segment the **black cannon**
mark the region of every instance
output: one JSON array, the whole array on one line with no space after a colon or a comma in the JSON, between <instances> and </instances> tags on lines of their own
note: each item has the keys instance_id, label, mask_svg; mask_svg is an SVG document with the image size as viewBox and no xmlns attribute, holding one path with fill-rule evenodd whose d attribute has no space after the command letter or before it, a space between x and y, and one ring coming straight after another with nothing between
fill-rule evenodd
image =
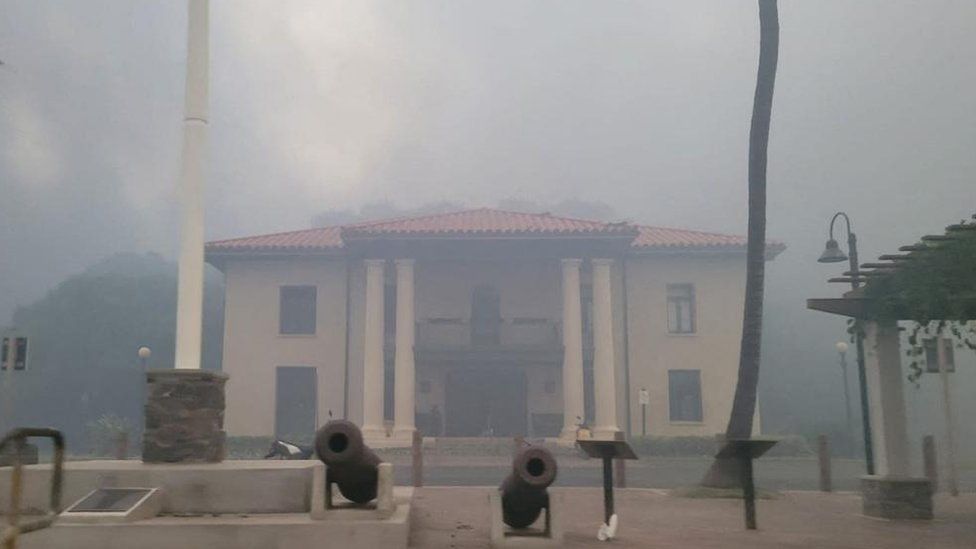
<instances>
[{"instance_id":1,"label":"black cannon","mask_svg":"<svg viewBox=\"0 0 976 549\"><path fill-rule=\"evenodd\" d=\"M335 482L344 498L358 504L365 504L376 498L377 492L379 458L365 445L361 431L355 424L345 420L331 420L316 433L315 448L319 459L326 464L326 488L327 504L331 506L331 486Z\"/></svg>"},{"instance_id":2,"label":"black cannon","mask_svg":"<svg viewBox=\"0 0 976 549\"><path fill-rule=\"evenodd\" d=\"M554 482L557 472L556 460L548 450L540 447L527 447L520 450L513 460L513 469L500 486L503 522L512 528L517 529L527 528L537 520L543 508L549 509L549 495L546 488Z\"/></svg>"}]
</instances>

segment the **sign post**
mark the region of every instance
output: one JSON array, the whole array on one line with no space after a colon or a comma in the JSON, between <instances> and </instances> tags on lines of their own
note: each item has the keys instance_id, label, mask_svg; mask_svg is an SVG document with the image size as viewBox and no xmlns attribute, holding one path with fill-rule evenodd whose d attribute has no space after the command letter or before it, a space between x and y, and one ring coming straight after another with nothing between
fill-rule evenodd
<instances>
[{"instance_id":1,"label":"sign post","mask_svg":"<svg viewBox=\"0 0 976 549\"><path fill-rule=\"evenodd\" d=\"M578 440L579 446L588 456L602 459L603 471L604 505L604 514L605 520L598 534L598 540L603 541L614 539L617 525L617 519L614 509L613 484L613 470L612 463L614 459L625 460L634 460L639 459L628 443L623 440Z\"/></svg>"},{"instance_id":2,"label":"sign post","mask_svg":"<svg viewBox=\"0 0 976 549\"><path fill-rule=\"evenodd\" d=\"M647 437L647 432L646 428L647 426L647 406L650 402L649 393L646 388L642 387L639 392L639 402L641 406L642 430L642 437Z\"/></svg>"}]
</instances>

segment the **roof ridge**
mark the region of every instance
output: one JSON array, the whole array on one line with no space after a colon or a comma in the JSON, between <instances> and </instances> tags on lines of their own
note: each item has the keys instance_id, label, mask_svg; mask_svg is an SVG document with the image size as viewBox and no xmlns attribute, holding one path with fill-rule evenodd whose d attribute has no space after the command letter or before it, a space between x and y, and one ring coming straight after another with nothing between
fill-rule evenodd
<instances>
[{"instance_id":1,"label":"roof ridge","mask_svg":"<svg viewBox=\"0 0 976 549\"><path fill-rule=\"evenodd\" d=\"M630 221L606 221L583 217L572 217L564 215L559 215L553 214L549 211L541 212L520 212L512 210L508 210L499 208L483 208L486 210L496 211L506 213L521 215L544 216L552 219L591 223L606 225L619 225L623 224L627 225L638 226Z\"/></svg>"},{"instance_id":2,"label":"roof ridge","mask_svg":"<svg viewBox=\"0 0 976 549\"><path fill-rule=\"evenodd\" d=\"M448 212L431 213L418 215L402 215L394 217L380 219L366 220L362 220L357 222L334 226L342 229L349 228L358 228L412 220L426 219L438 216L453 215L460 213L475 211L488 208L476 208L472 209L466 209Z\"/></svg>"},{"instance_id":3,"label":"roof ridge","mask_svg":"<svg viewBox=\"0 0 976 549\"><path fill-rule=\"evenodd\" d=\"M536 217L543 217L563 221L594 224L606 227L622 224L618 223L584 218L554 215L548 212L524 212L486 206L450 211L411 216L409 215L383 219L363 221L339 226L342 230L349 229L366 229L378 226L408 221L427 220L448 217L454 217L477 212L488 212L519 216ZM635 226L629 222L623 222L624 225Z\"/></svg>"},{"instance_id":4,"label":"roof ridge","mask_svg":"<svg viewBox=\"0 0 976 549\"><path fill-rule=\"evenodd\" d=\"M302 233L307 233L315 231L321 231L336 230L342 227L338 225L331 225L323 227L313 227L302 229L269 233L263 233L258 235L239 237L209 241L205 244L209 245L213 245L229 243L244 240L249 240L260 237L260 238L281 236Z\"/></svg>"}]
</instances>

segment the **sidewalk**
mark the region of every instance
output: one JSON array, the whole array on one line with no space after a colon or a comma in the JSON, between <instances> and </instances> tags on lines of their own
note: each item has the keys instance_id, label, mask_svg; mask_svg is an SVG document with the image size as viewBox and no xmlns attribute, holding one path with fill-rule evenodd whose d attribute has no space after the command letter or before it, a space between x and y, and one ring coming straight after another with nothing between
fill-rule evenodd
<instances>
[{"instance_id":1,"label":"sidewalk","mask_svg":"<svg viewBox=\"0 0 976 549\"><path fill-rule=\"evenodd\" d=\"M612 547L757 549L786 547L818 549L824 548L951 549L976 547L976 494L966 494L957 498L940 495L936 497L936 519L932 521L897 522L866 518L860 515L860 497L854 493L824 494L813 492L787 492L775 500L759 500L757 510L759 531L744 530L741 500L693 499L673 497L660 490L629 489L615 491L620 527ZM428 548L468 548L489 546L487 496L489 488L476 487L420 488L415 495L411 546ZM605 547L594 538L602 517L602 491L591 488L561 488L567 495L567 507L565 547Z\"/></svg>"}]
</instances>

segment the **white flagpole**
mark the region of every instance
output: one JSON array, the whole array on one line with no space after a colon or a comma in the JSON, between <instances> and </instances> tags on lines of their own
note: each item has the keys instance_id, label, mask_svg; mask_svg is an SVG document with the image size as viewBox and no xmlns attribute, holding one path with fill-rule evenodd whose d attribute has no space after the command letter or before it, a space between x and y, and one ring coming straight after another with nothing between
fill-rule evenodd
<instances>
[{"instance_id":1,"label":"white flagpole","mask_svg":"<svg viewBox=\"0 0 976 549\"><path fill-rule=\"evenodd\" d=\"M204 245L203 227L204 223L203 194L206 167L208 87L208 0L188 0L188 15L187 65L185 95L182 164L179 194L182 207L181 239L179 261L175 364L177 369L200 369L201 363Z\"/></svg>"}]
</instances>

